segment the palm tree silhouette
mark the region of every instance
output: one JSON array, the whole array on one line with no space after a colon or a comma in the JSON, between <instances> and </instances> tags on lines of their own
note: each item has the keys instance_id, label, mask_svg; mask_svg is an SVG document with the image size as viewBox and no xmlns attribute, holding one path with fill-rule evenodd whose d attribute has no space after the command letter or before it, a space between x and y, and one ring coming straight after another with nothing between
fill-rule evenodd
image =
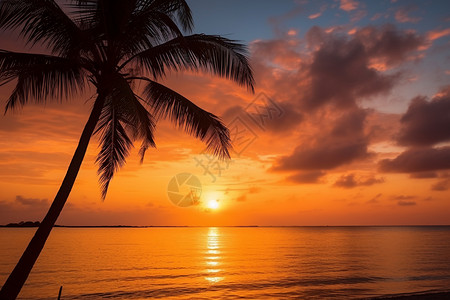
<instances>
[{"instance_id":1,"label":"palm tree silhouette","mask_svg":"<svg viewBox=\"0 0 450 300\"><path fill-rule=\"evenodd\" d=\"M98 173L104 200L111 179L116 171L123 165L134 141L142 141L140 152L142 160L147 148L155 146L153 135L155 128L154 119L168 118L188 133L205 142L209 151L222 158L229 158L230 139L228 130L218 117L202 109L181 95L158 82L170 71L205 71L234 81L248 88L253 92L254 81L246 47L238 42L214 35L192 34L193 22L189 6L182 0L71 0L64 10L53 0L2 0L0 4L0 29L20 31L20 36L31 45L40 44L48 49L49 54L38 54L22 53L0 50L0 85L14 81L15 87L7 100L5 113L33 101L38 103L71 97L89 89L96 92L91 112L63 181L48 212L19 261L0 291L0 299L16 299L42 249L71 191L92 135L98 133L101 148L96 161L99 166ZM144 83L145 88L139 92L132 88L135 82Z\"/></svg>"}]
</instances>

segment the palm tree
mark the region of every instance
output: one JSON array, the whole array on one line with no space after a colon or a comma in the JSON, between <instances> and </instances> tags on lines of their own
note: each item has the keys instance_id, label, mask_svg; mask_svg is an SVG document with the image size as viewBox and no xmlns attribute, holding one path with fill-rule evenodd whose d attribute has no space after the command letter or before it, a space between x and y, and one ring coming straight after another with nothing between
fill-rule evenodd
<instances>
[{"instance_id":1,"label":"palm tree","mask_svg":"<svg viewBox=\"0 0 450 300\"><path fill-rule=\"evenodd\" d=\"M18 31L28 44L45 46L49 54L38 54L22 53L0 50L0 85L12 82L16 84L7 100L5 112L21 107L31 101L43 104L47 101L66 99L87 91L95 93L91 112L63 181L48 212L19 261L0 291L0 299L16 299L42 249L71 191L92 135L98 134L101 147L96 161L103 200L115 172L123 165L134 141L143 141L139 152L142 160L147 148L155 146L154 138L155 122L158 118L168 118L188 133L205 142L209 151L222 158L229 158L230 139L228 130L218 117L202 109L178 93L158 82L169 72L184 71L208 72L234 81L253 91L254 81L246 47L238 42L214 35L192 34L193 22L190 9L185 0L71 0L64 9L54 0L2 0L0 4L0 29ZM144 88L137 92L134 87L136 82L144 83Z\"/></svg>"}]
</instances>

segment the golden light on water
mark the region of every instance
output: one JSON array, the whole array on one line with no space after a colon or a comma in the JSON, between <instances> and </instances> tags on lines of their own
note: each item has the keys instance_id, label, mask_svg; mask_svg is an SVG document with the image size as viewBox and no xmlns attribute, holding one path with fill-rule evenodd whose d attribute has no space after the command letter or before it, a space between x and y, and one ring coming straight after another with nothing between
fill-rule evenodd
<instances>
[{"instance_id":1,"label":"golden light on water","mask_svg":"<svg viewBox=\"0 0 450 300\"><path fill-rule=\"evenodd\" d=\"M219 267L221 263L222 258L220 249L220 239L219 241L220 236L218 228L212 227L208 230L207 240L207 248L205 258L205 262L207 266L206 272L210 275L204 278L212 284L222 281L224 278L223 276L219 276L222 270ZM216 200L211 200L216 202L218 204Z\"/></svg>"}]
</instances>

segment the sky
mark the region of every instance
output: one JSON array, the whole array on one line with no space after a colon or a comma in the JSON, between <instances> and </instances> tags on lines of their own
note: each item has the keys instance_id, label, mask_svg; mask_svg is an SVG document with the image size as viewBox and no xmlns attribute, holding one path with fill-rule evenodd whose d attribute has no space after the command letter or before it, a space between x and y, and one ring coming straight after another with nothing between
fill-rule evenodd
<instances>
[{"instance_id":1,"label":"sky","mask_svg":"<svg viewBox=\"0 0 450 300\"><path fill-rule=\"evenodd\" d=\"M230 130L234 148L230 161L220 161L202 152L206 146L164 120L158 121L156 136L157 148L148 150L144 163L139 163L138 146L133 150L125 165L113 178L106 199L101 201L95 158L99 150L97 136L93 138L73 190L57 224L72 225L186 225L194 226L249 225L289 226L294 225L415 225L450 224L450 2L433 0L337 1L188 0L194 16L196 33L217 34L247 43L256 80L255 94L226 80L203 74L172 74L163 82L203 108L221 117ZM0 116L0 224L27 220L34 221L42 219L59 187L89 113L91 94L85 94L81 98L61 103L31 104L18 111ZM173 204L173 180L194 179L200 197L196 204L184 208ZM14 36L3 33L0 37L0 49L28 51ZM4 106L12 85L0 88L0 103ZM184 184L177 195L185 195L189 190Z\"/></svg>"}]
</instances>

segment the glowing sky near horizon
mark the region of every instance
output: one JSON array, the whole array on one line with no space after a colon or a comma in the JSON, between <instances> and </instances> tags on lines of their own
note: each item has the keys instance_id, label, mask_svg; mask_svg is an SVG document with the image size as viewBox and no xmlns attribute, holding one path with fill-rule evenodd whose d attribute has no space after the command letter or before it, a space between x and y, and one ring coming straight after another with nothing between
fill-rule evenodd
<instances>
[{"instance_id":1,"label":"glowing sky near horizon","mask_svg":"<svg viewBox=\"0 0 450 300\"><path fill-rule=\"evenodd\" d=\"M344 0L336 1L241 1L189 0L198 33L217 34L248 43L257 84L254 96L231 82L206 75L189 73L170 76L165 83L202 107L221 117L231 130L243 130L247 133L235 141L235 152L231 161L214 163L206 171L199 162L206 163L202 143L176 129L168 121L160 121L156 133L157 149L149 150L143 165L139 164L138 149L134 149L126 164L112 180L106 201L101 202L95 162L98 150L95 137L90 146L78 178L58 223L72 225L329 225L450 224L450 2L401 0L369 1ZM31 104L20 111L0 116L0 224L25 220L40 220L57 191L88 115L90 94L69 103L50 103L45 106ZM178 173L191 173L199 178L203 189L199 204L186 208L176 207L167 197L168 182ZM4 33L0 38L0 49L18 50L18 44ZM261 109L263 101L273 106L273 114L265 118ZM0 102L4 104L11 86L0 88ZM210 200L218 201L217 209L210 209Z\"/></svg>"}]
</instances>

